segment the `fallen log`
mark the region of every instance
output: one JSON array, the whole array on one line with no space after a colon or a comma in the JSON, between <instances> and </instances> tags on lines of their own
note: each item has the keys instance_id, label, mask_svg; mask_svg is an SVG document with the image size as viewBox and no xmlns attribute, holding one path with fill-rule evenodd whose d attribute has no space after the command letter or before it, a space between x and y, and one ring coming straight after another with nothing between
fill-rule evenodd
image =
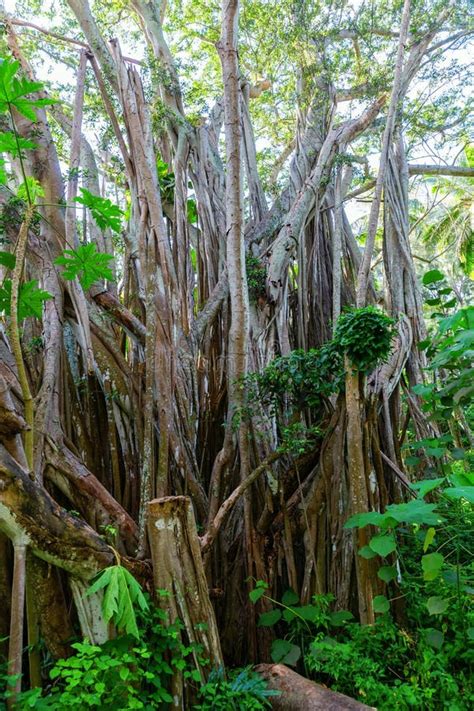
<instances>
[{"instance_id":1,"label":"fallen log","mask_svg":"<svg viewBox=\"0 0 474 711\"><path fill-rule=\"evenodd\" d=\"M255 669L267 682L268 688L282 693L278 696L271 697L272 708L278 711L361 711L375 708L365 705L353 699L309 680L282 664L260 664Z\"/></svg>"}]
</instances>

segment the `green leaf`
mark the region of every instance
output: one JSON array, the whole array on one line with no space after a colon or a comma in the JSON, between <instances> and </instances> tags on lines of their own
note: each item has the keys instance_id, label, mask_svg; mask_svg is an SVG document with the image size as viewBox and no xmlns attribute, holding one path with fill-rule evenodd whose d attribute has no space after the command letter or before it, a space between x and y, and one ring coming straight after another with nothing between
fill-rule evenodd
<instances>
[{"instance_id":1,"label":"green leaf","mask_svg":"<svg viewBox=\"0 0 474 711\"><path fill-rule=\"evenodd\" d=\"M424 580L429 581L434 580L440 574L444 561L444 556L441 554L436 552L422 556L422 564L423 574Z\"/></svg>"},{"instance_id":2,"label":"green leaf","mask_svg":"<svg viewBox=\"0 0 474 711\"><path fill-rule=\"evenodd\" d=\"M33 177L27 176L26 180L20 185L17 191L17 197L22 200L26 202L31 201L31 203L35 204L38 197L44 197L44 190L41 185L39 181Z\"/></svg>"},{"instance_id":3,"label":"green leaf","mask_svg":"<svg viewBox=\"0 0 474 711\"><path fill-rule=\"evenodd\" d=\"M425 637L427 644L435 649L441 649L444 642L444 635L441 631L433 629L428 629L425 633Z\"/></svg>"},{"instance_id":4,"label":"green leaf","mask_svg":"<svg viewBox=\"0 0 474 711\"><path fill-rule=\"evenodd\" d=\"M409 523L414 524L435 525L443 520L441 516L433 511L437 504L428 504L422 498L417 498L405 503L395 504L387 506L386 512L399 522Z\"/></svg>"},{"instance_id":5,"label":"green leaf","mask_svg":"<svg viewBox=\"0 0 474 711\"><path fill-rule=\"evenodd\" d=\"M430 615L434 615L443 614L447 610L449 605L449 601L437 596L433 596L427 599L426 605L428 609Z\"/></svg>"},{"instance_id":6,"label":"green leaf","mask_svg":"<svg viewBox=\"0 0 474 711\"><path fill-rule=\"evenodd\" d=\"M267 627L271 627L277 623L281 619L282 615L281 611L277 609L273 609L273 610L263 613L259 616L258 622L258 626Z\"/></svg>"},{"instance_id":7,"label":"green leaf","mask_svg":"<svg viewBox=\"0 0 474 711\"><path fill-rule=\"evenodd\" d=\"M15 254L8 252L4 251L0 251L0 265L7 267L9 269L14 269L16 263L16 259Z\"/></svg>"},{"instance_id":8,"label":"green leaf","mask_svg":"<svg viewBox=\"0 0 474 711\"><path fill-rule=\"evenodd\" d=\"M90 209L92 216L99 227L103 230L109 228L113 231L119 234L121 229L121 218L124 213L119 207L106 198L92 194L88 190L81 188L82 195L75 198L75 201Z\"/></svg>"},{"instance_id":9,"label":"green leaf","mask_svg":"<svg viewBox=\"0 0 474 711\"><path fill-rule=\"evenodd\" d=\"M264 594L264 590L260 588L256 588L249 593L249 597L251 601L251 602L255 604Z\"/></svg>"},{"instance_id":10,"label":"green leaf","mask_svg":"<svg viewBox=\"0 0 474 711\"><path fill-rule=\"evenodd\" d=\"M113 280L113 273L107 264L114 258L111 254L97 253L95 243L88 243L73 250L64 250L63 254L54 261L54 264L66 267L61 275L67 280L72 280L79 278L80 283L84 289L90 288L94 282L104 279Z\"/></svg>"},{"instance_id":11,"label":"green leaf","mask_svg":"<svg viewBox=\"0 0 474 711\"><path fill-rule=\"evenodd\" d=\"M376 557L377 553L370 548L368 545L364 546L358 551L358 555L368 560Z\"/></svg>"},{"instance_id":12,"label":"green leaf","mask_svg":"<svg viewBox=\"0 0 474 711\"><path fill-rule=\"evenodd\" d=\"M382 595L380 595L373 598L373 608L375 613L379 614L383 614L389 611L390 607L390 603L386 597Z\"/></svg>"},{"instance_id":13,"label":"green leaf","mask_svg":"<svg viewBox=\"0 0 474 711\"><path fill-rule=\"evenodd\" d=\"M21 321L28 317L42 318L42 312L43 302L53 297L50 293L38 288L38 280L31 280L20 285L18 303L18 319ZM0 312L4 312L7 316L10 315L11 299L11 289L12 283L10 279L5 279L0 289Z\"/></svg>"},{"instance_id":14,"label":"green leaf","mask_svg":"<svg viewBox=\"0 0 474 711\"><path fill-rule=\"evenodd\" d=\"M19 291L18 314L20 320L29 317L41 318L42 316L43 303L48 300L53 298L49 292L38 288L38 280L32 280L22 284Z\"/></svg>"},{"instance_id":15,"label":"green leaf","mask_svg":"<svg viewBox=\"0 0 474 711\"><path fill-rule=\"evenodd\" d=\"M344 528L349 529L357 527L362 528L370 524L374 525L379 526L385 521L385 515L379 512L373 511L372 512L360 513L352 516L345 522Z\"/></svg>"},{"instance_id":16,"label":"green leaf","mask_svg":"<svg viewBox=\"0 0 474 711\"><path fill-rule=\"evenodd\" d=\"M86 593L87 596L91 595L106 587L109 583L114 570L115 566L111 566L102 570L96 577L96 578L88 589Z\"/></svg>"},{"instance_id":17,"label":"green leaf","mask_svg":"<svg viewBox=\"0 0 474 711\"><path fill-rule=\"evenodd\" d=\"M0 153L6 153L13 157L17 157L21 154L23 158L23 150L30 150L35 148L37 144L30 140L20 136L16 136L14 132L4 132L0 134Z\"/></svg>"},{"instance_id":18,"label":"green leaf","mask_svg":"<svg viewBox=\"0 0 474 711\"><path fill-rule=\"evenodd\" d=\"M392 552L396 550L396 542L394 534L380 534L375 536L370 540L369 545L372 550L380 556L385 557Z\"/></svg>"},{"instance_id":19,"label":"green leaf","mask_svg":"<svg viewBox=\"0 0 474 711\"><path fill-rule=\"evenodd\" d=\"M138 639L139 635L134 608L134 604L138 605L144 612L149 608L139 584L131 574L121 565L115 565L104 569L89 588L86 594L90 595L104 588L104 595L102 604L105 621L113 620L119 630L131 635Z\"/></svg>"},{"instance_id":20,"label":"green leaf","mask_svg":"<svg viewBox=\"0 0 474 711\"><path fill-rule=\"evenodd\" d=\"M307 605L296 608L298 615L305 620L313 622L319 618L320 614L318 608L313 605Z\"/></svg>"},{"instance_id":21,"label":"green leaf","mask_svg":"<svg viewBox=\"0 0 474 711\"><path fill-rule=\"evenodd\" d=\"M395 566L382 566L377 572L377 576L382 580L387 583L392 580L396 578L397 572Z\"/></svg>"},{"instance_id":22,"label":"green leaf","mask_svg":"<svg viewBox=\"0 0 474 711\"><path fill-rule=\"evenodd\" d=\"M426 447L425 450L426 455L430 457L436 458L440 458L444 456L446 452L446 448L436 447Z\"/></svg>"},{"instance_id":23,"label":"green leaf","mask_svg":"<svg viewBox=\"0 0 474 711\"><path fill-rule=\"evenodd\" d=\"M430 527L427 531L425 537L423 545L423 550L426 554L427 548L430 546L434 539L436 534L436 530L432 527Z\"/></svg>"},{"instance_id":24,"label":"green leaf","mask_svg":"<svg viewBox=\"0 0 474 711\"><path fill-rule=\"evenodd\" d=\"M32 122L37 122L35 108L43 107L57 103L56 100L47 98L28 98L28 95L38 92L43 89L43 84L39 82L35 82L31 81L25 77L18 78L16 75L20 69L20 64L17 60L13 60L2 58L0 61L0 113L9 113L11 106Z\"/></svg>"},{"instance_id":25,"label":"green leaf","mask_svg":"<svg viewBox=\"0 0 474 711\"><path fill-rule=\"evenodd\" d=\"M329 620L329 625L336 627L343 626L347 622L353 619L353 614L346 610L341 610L330 613Z\"/></svg>"},{"instance_id":26,"label":"green leaf","mask_svg":"<svg viewBox=\"0 0 474 711\"><path fill-rule=\"evenodd\" d=\"M291 666L295 666L301 655L301 651L300 647L286 640L277 639L273 641L271 649L271 657L273 662L287 664Z\"/></svg>"},{"instance_id":27,"label":"green leaf","mask_svg":"<svg viewBox=\"0 0 474 711\"><path fill-rule=\"evenodd\" d=\"M424 497L428 493L432 491L441 485L444 481L446 477L439 477L441 478L429 479L411 483L411 488L418 492L419 496Z\"/></svg>"},{"instance_id":28,"label":"green leaf","mask_svg":"<svg viewBox=\"0 0 474 711\"><path fill-rule=\"evenodd\" d=\"M422 279L422 283L426 286L442 280L446 277L442 274L439 270L435 269L429 271L425 273Z\"/></svg>"},{"instance_id":29,"label":"green leaf","mask_svg":"<svg viewBox=\"0 0 474 711\"><path fill-rule=\"evenodd\" d=\"M450 498L458 500L461 499L466 499L469 503L474 504L474 486L464 486L460 487L448 487L442 492Z\"/></svg>"},{"instance_id":30,"label":"green leaf","mask_svg":"<svg viewBox=\"0 0 474 711\"><path fill-rule=\"evenodd\" d=\"M282 604L285 605L293 605L298 604L299 600L298 595L291 589L287 589L289 590L286 590L282 597Z\"/></svg>"}]
</instances>

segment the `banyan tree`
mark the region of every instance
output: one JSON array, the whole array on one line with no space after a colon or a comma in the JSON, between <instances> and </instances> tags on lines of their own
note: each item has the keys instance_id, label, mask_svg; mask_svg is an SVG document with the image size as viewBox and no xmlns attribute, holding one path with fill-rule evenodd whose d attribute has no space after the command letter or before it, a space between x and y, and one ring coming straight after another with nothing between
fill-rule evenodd
<instances>
[{"instance_id":1,"label":"banyan tree","mask_svg":"<svg viewBox=\"0 0 474 711\"><path fill-rule=\"evenodd\" d=\"M1 131L16 137L18 149L11 154L0 139L10 178L0 186L2 250L17 260L2 259L2 277L11 280L0 336L0 638L10 636L10 658L20 672L22 641L42 639L53 658L66 655L74 629L100 643L111 632L101 618L100 598L85 593L96 573L118 561L148 589L170 586L177 616L208 616L216 658L241 663L267 660L272 633L257 629L256 614L265 610L265 601L253 606L247 597L256 580L265 580L274 598L291 587L304 603L316 593L332 592L336 609L351 609L364 623L374 621L373 597L385 590L370 561L357 554L366 534L343 528L348 516L403 501L409 476L401 452L408 427L420 438L435 435L410 387L424 381L425 355L418 345L426 336L420 280L423 265L415 260L410 205L426 176L447 175L453 182L473 175L473 169L459 164L469 106L462 97L463 56L471 32L467 3L431 0L370 3L283 1L163 2L159 0L118 0L109 3L69 0L55 4L57 15L41 16L40 2L21 3L24 12L2 14L2 63L27 82L30 110L2 93ZM21 286L35 281L36 312L16 315ZM371 327L388 328L387 355L371 358ZM359 361L344 339L344 325L352 328L366 357ZM456 147L451 163L435 158L440 143ZM189 585L202 600L197 609L179 593ZM32 649L29 660L30 678L38 680L39 654ZM46 70L53 61L63 67L64 81ZM32 23L28 5L41 17Z\"/></svg>"}]
</instances>

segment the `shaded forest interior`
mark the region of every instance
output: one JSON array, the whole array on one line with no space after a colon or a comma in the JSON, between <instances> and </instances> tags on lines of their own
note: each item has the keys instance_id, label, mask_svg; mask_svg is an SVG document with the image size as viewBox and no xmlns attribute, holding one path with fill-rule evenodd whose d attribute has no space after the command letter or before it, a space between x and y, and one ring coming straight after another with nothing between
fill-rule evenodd
<instances>
[{"instance_id":1,"label":"shaded forest interior","mask_svg":"<svg viewBox=\"0 0 474 711\"><path fill-rule=\"evenodd\" d=\"M7 709L166 709L363 708L467 711L474 703L472 677L474 338L474 145L472 141L472 4L467 0L320 0L194 0L23 0L0 3L0 678ZM327 687L358 700L328 695Z\"/></svg>"}]
</instances>

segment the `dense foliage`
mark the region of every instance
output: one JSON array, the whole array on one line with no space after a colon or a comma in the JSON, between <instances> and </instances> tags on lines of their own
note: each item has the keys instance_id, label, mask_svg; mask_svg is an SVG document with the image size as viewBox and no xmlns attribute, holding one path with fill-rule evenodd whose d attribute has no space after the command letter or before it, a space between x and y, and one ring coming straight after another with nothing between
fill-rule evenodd
<instances>
[{"instance_id":1,"label":"dense foliage","mask_svg":"<svg viewBox=\"0 0 474 711\"><path fill-rule=\"evenodd\" d=\"M0 680L7 709L268 709L292 672L267 668L273 661L381 709L466 710L474 704L472 685L473 589L474 269L473 208L474 150L470 136L473 18L470 0L319 0L167 0L6 0L0 4Z\"/></svg>"}]
</instances>

